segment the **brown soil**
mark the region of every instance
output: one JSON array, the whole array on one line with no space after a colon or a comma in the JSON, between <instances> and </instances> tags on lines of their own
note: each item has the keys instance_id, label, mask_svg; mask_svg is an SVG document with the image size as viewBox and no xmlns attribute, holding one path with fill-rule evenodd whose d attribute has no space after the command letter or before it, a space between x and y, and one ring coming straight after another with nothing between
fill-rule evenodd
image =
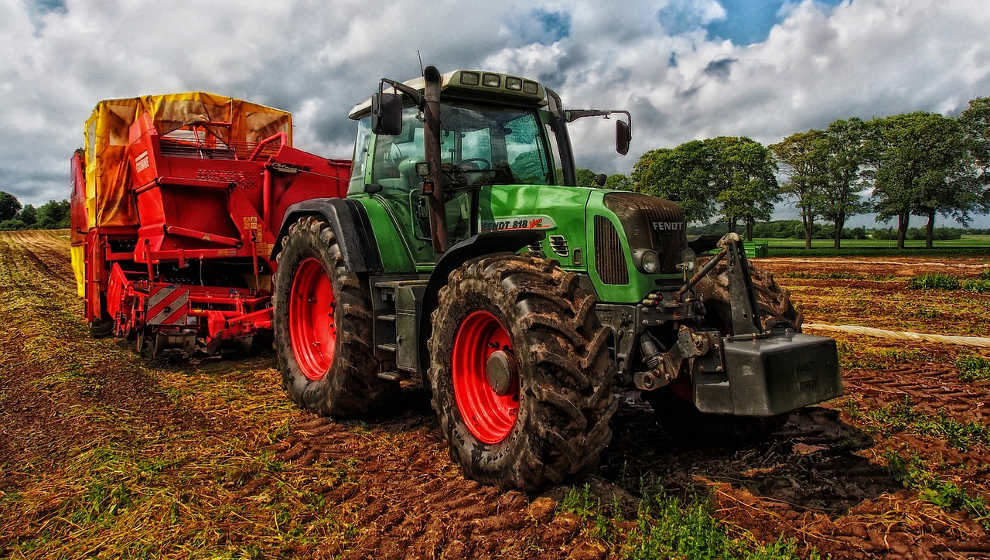
<instances>
[{"instance_id":1,"label":"brown soil","mask_svg":"<svg viewBox=\"0 0 990 560\"><path fill-rule=\"evenodd\" d=\"M90 339L78 313L65 232L0 232L0 557L183 557L508 558L622 557L625 532L603 541L587 521L558 507L569 487L554 488L540 496L501 491L467 480L450 460L425 394L414 384L404 387L402 403L389 417L360 422L336 422L295 409L282 392L269 355L181 364L146 363L121 342ZM615 438L599 470L588 479L594 493L619 504L622 516L634 522L639 493L661 487L680 494L713 493L717 516L736 534L750 533L765 544L783 536L796 539L802 552L813 548L837 558L990 557L990 538L974 518L933 505L895 480L885 467L887 451L920 455L942 479L957 483L972 495L990 498L989 450L984 442L960 450L945 439L904 430L888 434L866 412L905 402L924 414L986 424L990 382L961 382L953 363L961 348L924 344L905 348L884 339L838 334L847 396L791 414L784 426L763 441L731 448L677 444L635 395L626 395L615 422ZM906 265L772 259L757 264L775 271L808 319L955 334L990 333L989 298L957 294L921 294L936 318L916 314L917 294L904 291L905 278L932 265L923 259L897 259ZM830 268L863 275L895 275L894 279L811 280L785 277L786 272L827 272ZM980 269L962 268L951 273L974 276ZM981 264L980 259L952 259L962 264Z\"/></svg>"},{"instance_id":2,"label":"brown soil","mask_svg":"<svg viewBox=\"0 0 990 560\"><path fill-rule=\"evenodd\" d=\"M933 258L913 257L879 258L873 261L862 258L775 258L754 260L757 266L774 273L779 283L790 289L807 321L835 324L853 324L878 328L954 335L987 336L990 332L990 293L979 294L964 291L922 290L907 289L910 279L920 274L931 273L950 274L965 278L975 278L984 270L990 269L990 257L949 257Z\"/></svg>"}]
</instances>

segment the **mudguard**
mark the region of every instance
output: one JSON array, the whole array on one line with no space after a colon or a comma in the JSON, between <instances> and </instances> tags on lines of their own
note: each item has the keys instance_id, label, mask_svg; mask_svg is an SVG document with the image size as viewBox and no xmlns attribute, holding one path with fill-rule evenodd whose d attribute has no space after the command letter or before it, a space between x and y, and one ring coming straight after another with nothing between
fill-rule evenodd
<instances>
[{"instance_id":1,"label":"mudguard","mask_svg":"<svg viewBox=\"0 0 990 560\"><path fill-rule=\"evenodd\" d=\"M449 248L440 258L430 276L424 296L422 311L420 318L420 343L419 362L422 373L428 369L429 362L426 344L432 332L431 315L437 303L440 288L447 283L449 274L469 259L489 254L505 252L515 252L530 244L541 241L545 238L545 233L537 230L505 230L501 231L483 231Z\"/></svg>"},{"instance_id":2,"label":"mudguard","mask_svg":"<svg viewBox=\"0 0 990 560\"><path fill-rule=\"evenodd\" d=\"M285 213L270 258L274 260L281 248L282 240L292 223L304 216L313 215L325 218L332 228L345 263L351 271L361 273L376 273L382 271L382 265L370 221L363 206L358 202L341 198L317 198L303 201L290 206Z\"/></svg>"}]
</instances>

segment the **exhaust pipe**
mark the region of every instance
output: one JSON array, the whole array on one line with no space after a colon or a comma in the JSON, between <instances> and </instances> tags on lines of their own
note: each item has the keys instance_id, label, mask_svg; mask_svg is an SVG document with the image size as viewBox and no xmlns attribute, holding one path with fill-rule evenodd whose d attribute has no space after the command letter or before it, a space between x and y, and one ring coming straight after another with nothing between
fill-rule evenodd
<instances>
[{"instance_id":1,"label":"exhaust pipe","mask_svg":"<svg viewBox=\"0 0 990 560\"><path fill-rule=\"evenodd\" d=\"M424 114L424 148L426 160L429 168L429 180L432 184L429 195L430 224L434 251L439 255L448 249L446 218L444 203L445 178L440 167L442 161L441 150L440 117L441 75L436 66L426 66L423 73L425 82L424 99L425 103Z\"/></svg>"}]
</instances>

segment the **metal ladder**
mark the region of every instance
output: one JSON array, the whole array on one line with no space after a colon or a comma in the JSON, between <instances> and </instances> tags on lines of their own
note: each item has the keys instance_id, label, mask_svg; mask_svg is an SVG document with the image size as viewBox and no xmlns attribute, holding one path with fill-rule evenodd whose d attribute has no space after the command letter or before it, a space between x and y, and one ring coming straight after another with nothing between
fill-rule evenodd
<instances>
[{"instance_id":1,"label":"metal ladder","mask_svg":"<svg viewBox=\"0 0 990 560\"><path fill-rule=\"evenodd\" d=\"M389 363L393 366L391 370L378 372L377 376L381 379L389 381L399 381L407 374L399 368L399 345L403 342L398 331L396 301L397 292L401 289L421 286L425 287L427 280L420 277L402 279L390 280L375 280L371 281L374 320L373 331L375 354L380 363ZM413 339L410 343L417 344Z\"/></svg>"}]
</instances>

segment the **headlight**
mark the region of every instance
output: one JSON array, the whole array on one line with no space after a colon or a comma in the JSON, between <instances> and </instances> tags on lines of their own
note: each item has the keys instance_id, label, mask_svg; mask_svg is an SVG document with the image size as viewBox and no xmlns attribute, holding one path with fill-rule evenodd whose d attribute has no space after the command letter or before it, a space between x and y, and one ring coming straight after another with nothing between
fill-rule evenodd
<instances>
[{"instance_id":1,"label":"headlight","mask_svg":"<svg viewBox=\"0 0 990 560\"><path fill-rule=\"evenodd\" d=\"M660 268L660 259L658 254L656 251L648 249L638 249L633 251L633 255L634 261L638 269L644 273L651 274L658 272Z\"/></svg>"}]
</instances>

